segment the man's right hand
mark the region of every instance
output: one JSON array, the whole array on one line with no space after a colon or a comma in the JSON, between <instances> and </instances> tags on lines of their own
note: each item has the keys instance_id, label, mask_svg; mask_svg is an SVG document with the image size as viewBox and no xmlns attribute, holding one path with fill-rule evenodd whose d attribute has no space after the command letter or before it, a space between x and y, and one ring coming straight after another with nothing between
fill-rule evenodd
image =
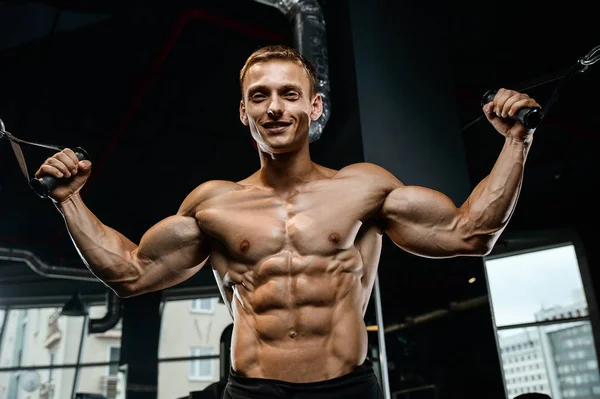
<instances>
[{"instance_id":1,"label":"man's right hand","mask_svg":"<svg viewBox=\"0 0 600 399\"><path fill-rule=\"evenodd\" d=\"M91 170L91 162L87 160L80 161L72 150L67 148L55 154L44 162L35 174L35 178L40 178L46 175L53 176L59 179L57 185L53 190L49 192L49 197L56 202L62 202L74 194L79 192L89 177Z\"/></svg>"}]
</instances>

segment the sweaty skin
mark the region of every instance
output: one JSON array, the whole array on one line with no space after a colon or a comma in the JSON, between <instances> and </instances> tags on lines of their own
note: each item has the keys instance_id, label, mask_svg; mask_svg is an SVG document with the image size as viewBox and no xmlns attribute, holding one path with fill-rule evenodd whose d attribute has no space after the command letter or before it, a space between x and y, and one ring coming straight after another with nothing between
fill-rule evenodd
<instances>
[{"instance_id":1,"label":"sweaty skin","mask_svg":"<svg viewBox=\"0 0 600 399\"><path fill-rule=\"evenodd\" d=\"M406 186L384 169L369 163L354 164L337 171L312 163L308 150L308 126L321 115L321 98L310 90L307 76L302 68L291 61L268 61L251 66L244 81L244 97L240 104L240 120L248 126L258 145L262 169L240 182L210 181L200 185L186 197L177 213L152 226L136 244L97 219L78 194L92 170L89 161L79 162L70 149L59 152L42 164L35 177L47 174L71 179L50 193L85 264L102 281L123 298L170 287L191 277L210 259L218 286L233 316L232 367L241 375L295 382L321 381L349 373L366 360L367 334L363 319L377 270L383 233L404 250L428 258L487 255L510 219L520 190L525 161L534 133L503 118L523 107L537 106L537 102L525 95L501 88L492 103L483 107L490 122L507 139L490 174L478 184L464 204L458 207L444 194L422 187Z\"/></svg>"}]
</instances>

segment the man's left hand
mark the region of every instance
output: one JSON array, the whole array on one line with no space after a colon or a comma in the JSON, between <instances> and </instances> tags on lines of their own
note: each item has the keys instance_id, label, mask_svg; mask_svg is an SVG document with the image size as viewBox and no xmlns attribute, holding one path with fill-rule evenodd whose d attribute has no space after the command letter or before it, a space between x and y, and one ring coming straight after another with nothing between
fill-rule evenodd
<instances>
[{"instance_id":1,"label":"man's left hand","mask_svg":"<svg viewBox=\"0 0 600 399\"><path fill-rule=\"evenodd\" d=\"M513 116L520 110L524 108L541 107L537 102L526 94L515 91L502 88L498 90L493 100L487 104L484 105L483 110L487 118L497 131L506 137L515 139L519 141L526 141L530 139L535 129L529 130L519 122L508 118Z\"/></svg>"}]
</instances>

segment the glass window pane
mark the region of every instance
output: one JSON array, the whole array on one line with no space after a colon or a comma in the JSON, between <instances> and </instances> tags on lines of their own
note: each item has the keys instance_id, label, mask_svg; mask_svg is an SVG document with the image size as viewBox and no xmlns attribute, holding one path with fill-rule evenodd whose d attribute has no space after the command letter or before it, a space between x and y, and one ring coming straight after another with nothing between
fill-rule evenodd
<instances>
[{"instance_id":1,"label":"glass window pane","mask_svg":"<svg viewBox=\"0 0 600 399\"><path fill-rule=\"evenodd\" d=\"M111 350L120 346L121 342L122 324L118 323L117 325L108 331L101 333L88 334L85 338L82 356L82 363L87 363L108 362L111 358ZM97 319L102 318L106 313L107 309L107 305L101 305L99 306L91 306L89 309L90 318ZM120 360L117 356L116 361Z\"/></svg>"},{"instance_id":2,"label":"glass window pane","mask_svg":"<svg viewBox=\"0 0 600 399\"><path fill-rule=\"evenodd\" d=\"M126 377L124 372L118 370L116 374L111 374L110 367L81 367L80 369L76 393L98 394L103 395L108 399L125 399L126 391Z\"/></svg>"},{"instance_id":3,"label":"glass window pane","mask_svg":"<svg viewBox=\"0 0 600 399\"><path fill-rule=\"evenodd\" d=\"M506 388L510 399L522 393L535 392L545 393L553 397L559 397L579 399L598 397L594 390L600 389L600 377L590 323L585 321L570 323L559 323L550 325L524 328L519 328L497 331Z\"/></svg>"},{"instance_id":4,"label":"glass window pane","mask_svg":"<svg viewBox=\"0 0 600 399\"><path fill-rule=\"evenodd\" d=\"M120 347L116 346L113 346L109 348L109 361L112 362L117 362L115 363L110 365L109 368L109 375L114 376L118 374L119 367L118 363L120 359Z\"/></svg>"},{"instance_id":5,"label":"glass window pane","mask_svg":"<svg viewBox=\"0 0 600 399\"><path fill-rule=\"evenodd\" d=\"M215 360L211 359L193 359L189 361L189 376L190 380L212 380L217 372ZM199 347L195 348L190 348L190 356L198 356L213 355L213 349L209 347Z\"/></svg>"},{"instance_id":6,"label":"glass window pane","mask_svg":"<svg viewBox=\"0 0 600 399\"><path fill-rule=\"evenodd\" d=\"M157 399L169 399L187 397L191 392L204 390L210 385L219 381L219 359L212 359L213 377L202 380L189 379L190 361L159 362L159 373L158 394Z\"/></svg>"},{"instance_id":7,"label":"glass window pane","mask_svg":"<svg viewBox=\"0 0 600 399\"><path fill-rule=\"evenodd\" d=\"M589 315L575 251L572 245L561 247L537 251L494 259L487 259L485 263L487 276L490 288L490 297L496 326L511 325L545 320L560 319Z\"/></svg>"},{"instance_id":8,"label":"glass window pane","mask_svg":"<svg viewBox=\"0 0 600 399\"><path fill-rule=\"evenodd\" d=\"M26 399L30 398L41 399L50 399L67 398L71 397L73 380L75 375L75 368L60 368L58 369L46 369L12 372L0 372L0 398L7 399Z\"/></svg>"},{"instance_id":9,"label":"glass window pane","mask_svg":"<svg viewBox=\"0 0 600 399\"><path fill-rule=\"evenodd\" d=\"M33 366L43 366L53 364L73 364L77 362L80 341L84 317L70 317L60 316L60 308L31 308L29 309L13 309L9 311L3 341L2 353L0 359L0 367Z\"/></svg>"},{"instance_id":10,"label":"glass window pane","mask_svg":"<svg viewBox=\"0 0 600 399\"><path fill-rule=\"evenodd\" d=\"M0 328L1 330L4 321L5 309L0 309ZM0 344L1 346L1 342Z\"/></svg>"},{"instance_id":11,"label":"glass window pane","mask_svg":"<svg viewBox=\"0 0 600 399\"><path fill-rule=\"evenodd\" d=\"M200 313L214 312L214 302L215 304L214 298L200 298L198 299L193 299L191 302L191 307L193 312L202 312Z\"/></svg>"},{"instance_id":12,"label":"glass window pane","mask_svg":"<svg viewBox=\"0 0 600 399\"><path fill-rule=\"evenodd\" d=\"M211 349L211 353L218 354L220 350L220 344L221 334L228 325L232 323L232 319L226 306L219 302L217 298L207 298L206 300L214 311L209 313L202 313L194 311L193 300L166 301L163 310L160 340L159 358L185 357L190 356L190 348L197 347L206 347ZM183 374L188 375L187 369Z\"/></svg>"}]
</instances>

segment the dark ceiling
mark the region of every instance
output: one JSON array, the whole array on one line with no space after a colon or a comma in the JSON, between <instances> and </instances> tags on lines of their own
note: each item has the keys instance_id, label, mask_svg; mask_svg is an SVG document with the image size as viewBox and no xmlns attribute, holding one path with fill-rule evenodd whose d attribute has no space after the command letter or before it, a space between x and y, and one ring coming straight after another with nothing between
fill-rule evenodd
<instances>
[{"instance_id":1,"label":"dark ceiling","mask_svg":"<svg viewBox=\"0 0 600 399\"><path fill-rule=\"evenodd\" d=\"M47 0L36 2L0 2L0 114L9 132L27 140L86 148L94 160L94 173L84 192L86 202L102 221L135 240L152 224L176 210L181 199L201 181L209 179L240 179L259 165L237 113L238 93L236 76L246 56L259 45L275 42L291 43L290 25L276 9L252 1L190 2L57 1ZM450 61L456 89L456 112L463 127L481 115L478 101L487 89L499 87L526 88L559 76L600 43L600 35L590 3L552 5L538 1L514 3L465 1L452 3L451 28L439 48L429 49ZM592 215L592 194L598 187L595 168L600 126L595 93L599 88L600 62L574 78L564 89L538 131L529 157L524 187L510 229L567 228ZM50 263L83 268L53 205L36 197L26 184L8 144L0 142L0 246L31 250ZM470 176L474 184L488 172L498 153L498 140L482 133L481 121L463 131ZM0 268L5 287L45 282L21 264L3 261ZM32 175L49 151L23 147ZM528 91L544 105L558 82L549 83ZM328 18L336 18L336 2L322 1ZM207 167L198 171L198 162Z\"/></svg>"}]
</instances>

